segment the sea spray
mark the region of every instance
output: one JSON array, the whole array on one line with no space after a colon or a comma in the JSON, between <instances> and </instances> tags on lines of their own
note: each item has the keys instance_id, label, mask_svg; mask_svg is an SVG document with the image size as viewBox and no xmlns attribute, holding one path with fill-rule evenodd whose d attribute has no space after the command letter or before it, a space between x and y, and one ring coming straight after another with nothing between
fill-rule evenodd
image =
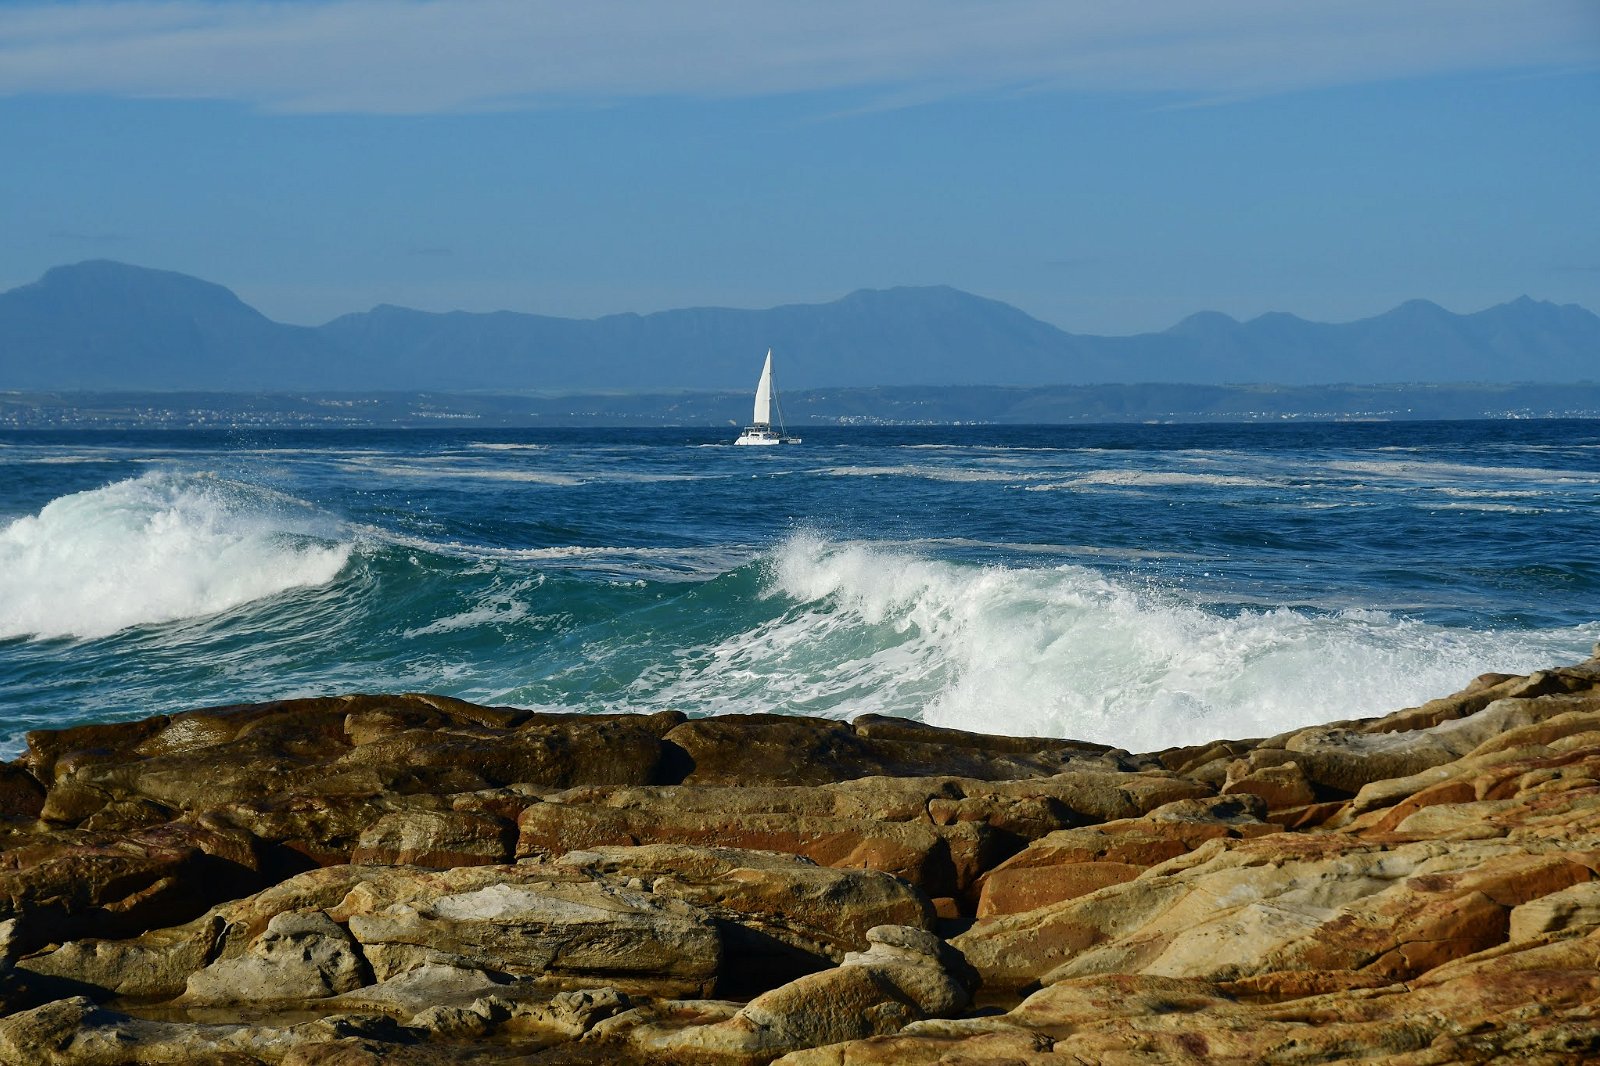
<instances>
[{"instance_id":1,"label":"sea spray","mask_svg":"<svg viewBox=\"0 0 1600 1066\"><path fill-rule=\"evenodd\" d=\"M312 535L323 523L280 495L221 478L154 473L53 500L36 515L16 519L0 531L0 638L102 637L130 627L208 615L298 587L321 585L333 579L345 564L352 545L328 541Z\"/></svg>"}]
</instances>

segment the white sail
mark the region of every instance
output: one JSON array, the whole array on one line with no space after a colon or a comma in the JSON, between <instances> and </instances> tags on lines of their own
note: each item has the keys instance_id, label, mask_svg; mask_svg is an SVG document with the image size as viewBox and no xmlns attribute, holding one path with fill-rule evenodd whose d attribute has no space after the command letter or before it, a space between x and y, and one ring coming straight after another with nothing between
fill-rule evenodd
<instances>
[{"instance_id":1,"label":"white sail","mask_svg":"<svg viewBox=\"0 0 1600 1066\"><path fill-rule=\"evenodd\" d=\"M760 426L768 425L771 421L770 413L772 394L772 354L769 348L755 395L753 424Z\"/></svg>"}]
</instances>

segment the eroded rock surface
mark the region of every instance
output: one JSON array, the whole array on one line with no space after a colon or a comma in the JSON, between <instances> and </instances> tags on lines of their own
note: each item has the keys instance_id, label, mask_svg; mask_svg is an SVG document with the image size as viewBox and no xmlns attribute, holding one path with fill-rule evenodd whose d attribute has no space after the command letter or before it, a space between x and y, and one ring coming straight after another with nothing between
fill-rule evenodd
<instances>
[{"instance_id":1,"label":"eroded rock surface","mask_svg":"<svg viewBox=\"0 0 1600 1066\"><path fill-rule=\"evenodd\" d=\"M1074 741L990 737L871 716L849 723L777 716L547 715L420 695L344 697L193 711L130 723L33 734L25 757L0 769L0 1063L452 1063L468 1061L806 1063L1581 1062L1600 1058L1600 660L1519 677L1486 674L1460 693L1384 717L1136 756Z\"/></svg>"}]
</instances>

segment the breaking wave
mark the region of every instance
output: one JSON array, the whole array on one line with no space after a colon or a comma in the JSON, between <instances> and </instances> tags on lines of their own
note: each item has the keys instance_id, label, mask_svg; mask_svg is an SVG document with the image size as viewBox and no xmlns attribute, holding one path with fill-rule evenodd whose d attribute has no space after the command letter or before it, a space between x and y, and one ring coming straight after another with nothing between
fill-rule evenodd
<instances>
[{"instance_id":1,"label":"breaking wave","mask_svg":"<svg viewBox=\"0 0 1600 1066\"><path fill-rule=\"evenodd\" d=\"M152 473L53 500L34 515L17 518L0 530L0 638L104 637L126 628L214 614L293 589L330 583L344 566L354 545L337 540L329 522L300 500L212 475Z\"/></svg>"}]
</instances>

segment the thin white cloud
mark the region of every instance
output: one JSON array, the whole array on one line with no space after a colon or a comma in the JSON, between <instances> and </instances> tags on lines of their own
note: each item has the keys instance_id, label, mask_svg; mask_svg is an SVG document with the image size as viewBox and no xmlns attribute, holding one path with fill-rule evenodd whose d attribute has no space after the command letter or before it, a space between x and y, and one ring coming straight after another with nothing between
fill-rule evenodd
<instances>
[{"instance_id":1,"label":"thin white cloud","mask_svg":"<svg viewBox=\"0 0 1600 1066\"><path fill-rule=\"evenodd\" d=\"M862 90L888 99L924 100L971 92L1024 89L1159 93L1226 98L1448 73L1587 67L1600 63L1600 7L1591 0L1088 0L684 0L292 0L93 0L76 3L23 2L0 5L0 94L71 93L234 100L279 111L417 113L571 104L657 96L740 97L836 90Z\"/></svg>"}]
</instances>

